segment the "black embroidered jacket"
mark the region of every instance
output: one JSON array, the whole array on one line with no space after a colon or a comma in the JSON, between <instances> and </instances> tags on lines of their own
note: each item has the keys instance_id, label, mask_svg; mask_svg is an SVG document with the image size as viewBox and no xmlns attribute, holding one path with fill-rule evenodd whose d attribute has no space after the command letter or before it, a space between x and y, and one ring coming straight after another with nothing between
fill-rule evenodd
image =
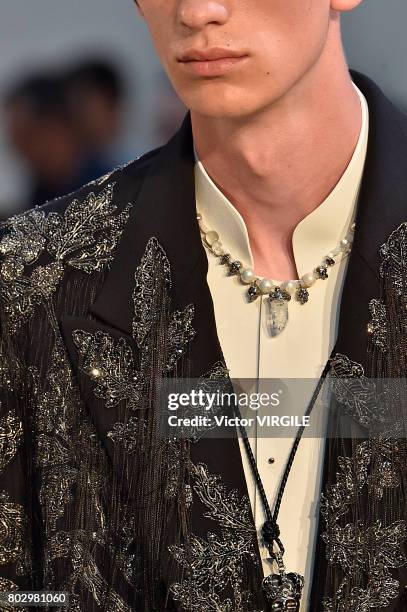
<instances>
[{"instance_id":1,"label":"black embroidered jacket","mask_svg":"<svg viewBox=\"0 0 407 612\"><path fill-rule=\"evenodd\" d=\"M196 219L191 127L188 116L177 135L166 145L67 196L7 220L1 233L0 304L0 591L27 590L65 591L70 597L68 610L75 612L182 611L207 612L267 612L270 608L261 591L262 571L237 438L165 439L158 431L157 381L170 376L228 381L228 371L217 336L212 300L206 280L207 262ZM337 352L331 363L336 385L335 405L344 407L353 425L362 428L376 418L366 402L370 378L405 378L407 359L407 119L366 76L351 74L367 99L370 112L370 133L365 170L357 210L356 231L342 298ZM406 504L407 456L404 420L399 417L395 435L332 437L326 443L321 513L310 610L332 612L406 611Z\"/></svg>"}]
</instances>

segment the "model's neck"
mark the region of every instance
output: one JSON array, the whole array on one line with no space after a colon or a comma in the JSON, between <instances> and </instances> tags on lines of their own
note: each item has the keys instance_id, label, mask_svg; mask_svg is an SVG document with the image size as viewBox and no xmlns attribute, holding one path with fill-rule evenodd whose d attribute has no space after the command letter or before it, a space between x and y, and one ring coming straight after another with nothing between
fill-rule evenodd
<instances>
[{"instance_id":1,"label":"model's neck","mask_svg":"<svg viewBox=\"0 0 407 612\"><path fill-rule=\"evenodd\" d=\"M238 121L233 119L216 119L191 113L194 141L198 155L209 175L241 213L247 225L258 273L270 268L269 245L273 244L274 260L277 247L283 255L278 270L274 269L277 278L295 272L291 247L292 233L300 221L322 203L341 177L353 154L361 128L361 114L360 101L353 85L343 56L339 56L331 67L328 61L317 66L282 98L259 114ZM283 262L284 253L290 261Z\"/></svg>"}]
</instances>

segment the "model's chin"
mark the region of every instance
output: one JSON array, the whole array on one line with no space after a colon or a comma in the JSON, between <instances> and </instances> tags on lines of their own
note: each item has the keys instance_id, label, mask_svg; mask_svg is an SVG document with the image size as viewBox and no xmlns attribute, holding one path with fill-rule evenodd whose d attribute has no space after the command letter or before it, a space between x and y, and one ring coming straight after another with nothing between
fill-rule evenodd
<instances>
[{"instance_id":1,"label":"model's chin","mask_svg":"<svg viewBox=\"0 0 407 612\"><path fill-rule=\"evenodd\" d=\"M262 102L255 89L249 86L245 87L240 84L237 85L219 81L213 81L200 84L195 83L190 87L179 90L179 94L186 107L195 113L214 118L238 118L253 114L262 106Z\"/></svg>"},{"instance_id":2,"label":"model's chin","mask_svg":"<svg viewBox=\"0 0 407 612\"><path fill-rule=\"evenodd\" d=\"M240 103L235 100L229 102L225 100L208 100L204 103L192 100L188 106L191 112L204 116L216 119L238 119L253 116L261 110L262 105L253 103L251 105L247 99Z\"/></svg>"}]
</instances>

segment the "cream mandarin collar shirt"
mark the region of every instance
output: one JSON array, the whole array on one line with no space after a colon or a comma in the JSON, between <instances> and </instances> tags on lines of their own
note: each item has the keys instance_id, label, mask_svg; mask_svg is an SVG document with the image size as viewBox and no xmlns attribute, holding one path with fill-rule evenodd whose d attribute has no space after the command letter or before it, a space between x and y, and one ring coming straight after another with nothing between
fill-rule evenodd
<instances>
[{"instance_id":1,"label":"cream mandarin collar shirt","mask_svg":"<svg viewBox=\"0 0 407 612\"><path fill-rule=\"evenodd\" d=\"M249 378L257 380L256 392L261 390L261 380L314 379L301 409L305 410L313 390L336 341L340 301L347 264L347 256L339 259L337 264L328 270L330 278L317 281L309 290L309 302L303 305L293 298L288 304L289 318L287 326L278 336L269 337L266 323L267 310L266 305L267 296L263 296L250 303L246 300L247 285L243 285L236 276L227 276L226 267L219 264L219 259L206 248L208 260L208 284L213 300L218 336L235 390L244 388ZM285 551L284 559L287 570L301 573L306 579L300 612L307 612L312 574L322 470L324 443L322 430L319 438L303 437L295 458L283 498L278 519ZM347 233L353 221L366 156L369 118L367 102L360 90L354 85L360 99L362 114L361 132L351 161L334 189L323 202L296 226L292 240L294 257L299 276L313 270ZM218 233L224 249L245 266L255 270L247 228L241 214L213 182L196 155L195 174L196 208L202 215L205 225ZM294 438L283 437L271 438L250 430L251 443L270 506L272 509ZM244 470L254 518L258 533L258 539L264 574L268 575L272 570L267 550L262 543L261 528L265 519L261 502L241 438L239 438Z\"/></svg>"}]
</instances>

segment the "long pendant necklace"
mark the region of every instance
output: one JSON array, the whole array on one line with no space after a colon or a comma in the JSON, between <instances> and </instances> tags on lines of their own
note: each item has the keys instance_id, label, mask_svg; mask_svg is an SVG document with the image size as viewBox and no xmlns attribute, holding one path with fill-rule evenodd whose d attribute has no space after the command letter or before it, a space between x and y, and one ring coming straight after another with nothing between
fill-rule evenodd
<instances>
[{"instance_id":1,"label":"long pendant necklace","mask_svg":"<svg viewBox=\"0 0 407 612\"><path fill-rule=\"evenodd\" d=\"M315 267L313 271L305 274L300 279L290 280L277 284L273 280L256 276L251 268L243 266L241 261L233 259L231 254L226 252L221 242L217 232L207 227L203 221L202 214L198 212L197 218L202 237L203 244L219 259L221 264L227 267L229 276L237 275L243 285L250 285L247 292L248 302L252 302L262 295L269 295L267 300L268 306L267 327L271 337L275 337L284 330L288 322L288 304L293 295L298 302L303 305L309 301L309 290L317 280L326 280L328 276L328 269L336 264L339 256L343 256L349 252L352 246L355 224L353 223L347 234L334 249L327 254L319 265Z\"/></svg>"},{"instance_id":2,"label":"long pendant necklace","mask_svg":"<svg viewBox=\"0 0 407 612\"><path fill-rule=\"evenodd\" d=\"M262 528L263 541L269 552L271 560L276 563L278 573L274 573L264 578L262 585L263 591L273 610L283 612L299 612L302 593L304 585L304 577L295 572L287 572L283 559L285 550L280 537L280 529L277 521L284 492L296 453L306 426L300 426L293 444L280 485L273 512L270 507L245 427L243 426L239 407L236 403L235 412L238 418L239 427L252 470L261 498L266 520ZM331 360L337 349L334 348L324 368L304 416L310 416L314 406L330 368Z\"/></svg>"}]
</instances>

